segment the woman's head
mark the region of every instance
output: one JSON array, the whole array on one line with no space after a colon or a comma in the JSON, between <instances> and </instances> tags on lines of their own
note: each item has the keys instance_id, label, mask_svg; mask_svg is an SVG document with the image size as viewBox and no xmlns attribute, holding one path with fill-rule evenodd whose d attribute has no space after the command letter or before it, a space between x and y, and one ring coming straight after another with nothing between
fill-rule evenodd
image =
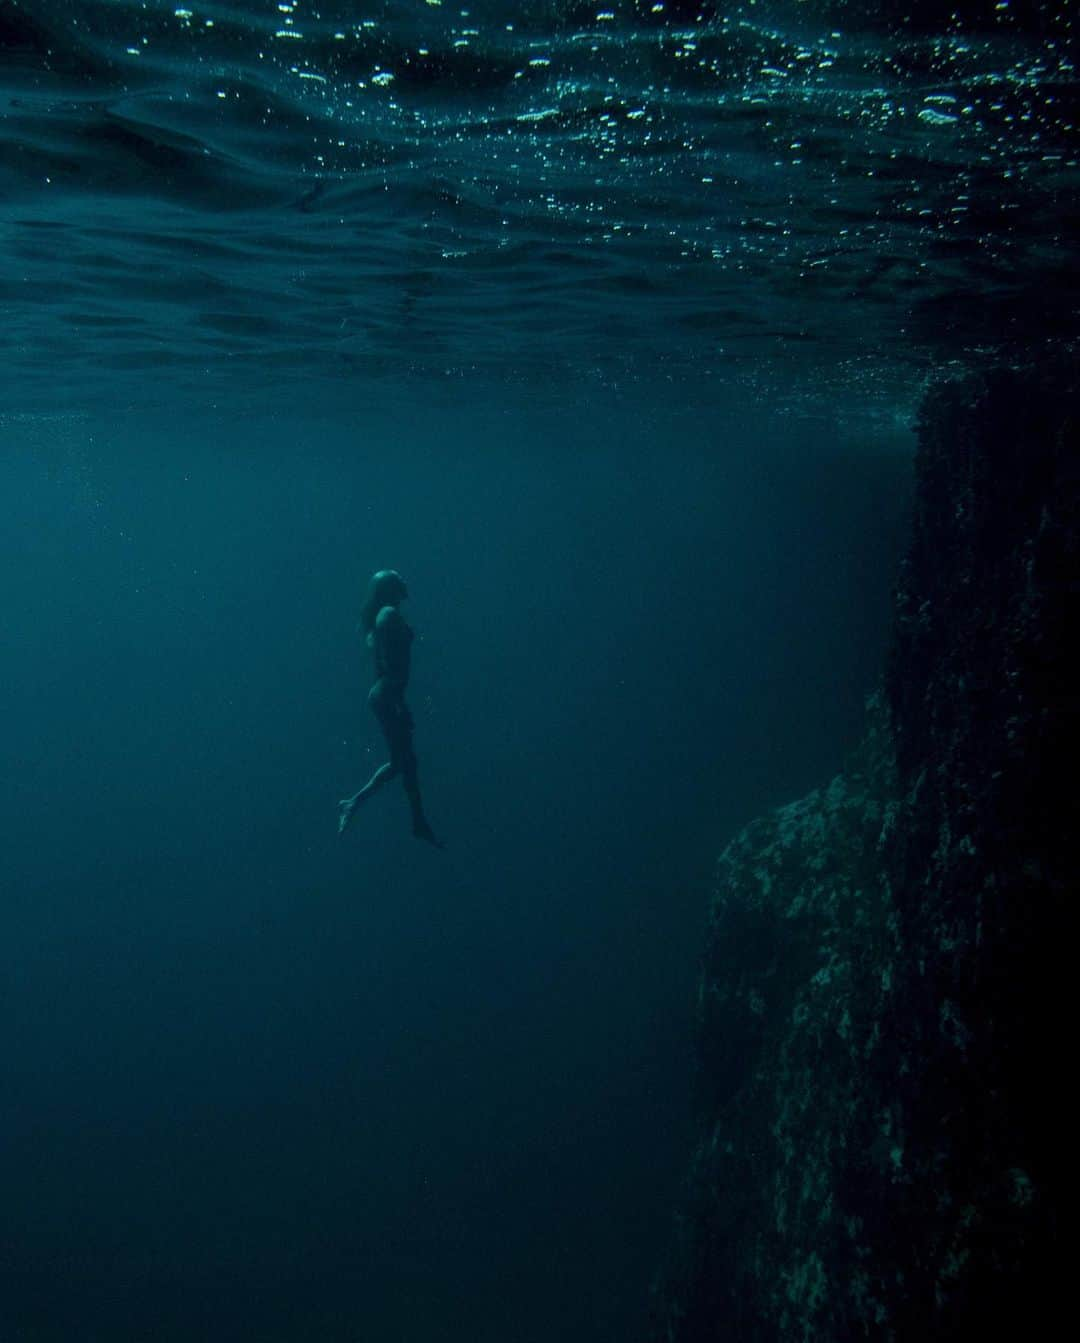
<instances>
[{"instance_id":1,"label":"woman's head","mask_svg":"<svg viewBox=\"0 0 1080 1343\"><path fill-rule=\"evenodd\" d=\"M375 572L369 583L366 597L361 613L361 627L366 634L370 634L374 628L376 617L382 608L389 605L395 606L409 594L403 577L395 570L387 569Z\"/></svg>"}]
</instances>

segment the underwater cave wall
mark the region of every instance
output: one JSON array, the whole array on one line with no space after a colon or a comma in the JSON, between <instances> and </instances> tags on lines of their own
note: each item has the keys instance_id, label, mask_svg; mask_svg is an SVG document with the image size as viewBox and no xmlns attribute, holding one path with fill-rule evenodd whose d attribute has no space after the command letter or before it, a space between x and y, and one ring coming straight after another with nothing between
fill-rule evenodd
<instances>
[{"instance_id":1,"label":"underwater cave wall","mask_svg":"<svg viewBox=\"0 0 1080 1343\"><path fill-rule=\"evenodd\" d=\"M1064 920L1075 886L1078 807L1080 671L1070 639L1080 596L1080 466L1076 361L1061 359L1025 369L996 369L941 386L927 395L921 414L911 541L897 587L893 652L862 743L846 771L827 786L745 828L719 858L699 991L699 1061L703 1120L669 1268L656 1294L653 1337L667 1343L962 1339L1031 1331L1043 1310L1069 1289L1060 1271L1057 1211L1066 1160L1066 1028L1074 956Z\"/></svg>"}]
</instances>

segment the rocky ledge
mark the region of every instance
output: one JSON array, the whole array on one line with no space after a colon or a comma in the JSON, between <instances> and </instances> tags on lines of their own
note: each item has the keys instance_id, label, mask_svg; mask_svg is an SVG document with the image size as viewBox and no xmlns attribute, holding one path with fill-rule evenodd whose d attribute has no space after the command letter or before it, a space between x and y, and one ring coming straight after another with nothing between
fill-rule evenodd
<instances>
[{"instance_id":1,"label":"rocky ledge","mask_svg":"<svg viewBox=\"0 0 1080 1343\"><path fill-rule=\"evenodd\" d=\"M941 386L927 395L920 419L912 536L898 585L893 653L861 747L847 770L823 789L748 826L720 857L698 998L702 1125L669 1269L657 1293L653 1337L666 1343L845 1343L849 1340L959 1340L1038 1333L1037 1319L1065 1298L1058 1230L1066 1148L1071 948L1065 917L1077 884L1080 675L1072 642L1080 593L1080 378L1075 361L1058 358L1035 367L998 369Z\"/></svg>"}]
</instances>

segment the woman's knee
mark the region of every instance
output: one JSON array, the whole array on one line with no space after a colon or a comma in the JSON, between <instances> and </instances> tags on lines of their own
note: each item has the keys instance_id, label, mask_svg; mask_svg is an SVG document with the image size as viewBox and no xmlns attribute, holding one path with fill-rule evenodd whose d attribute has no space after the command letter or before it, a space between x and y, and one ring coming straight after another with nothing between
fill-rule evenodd
<instances>
[{"instance_id":1,"label":"woman's knee","mask_svg":"<svg viewBox=\"0 0 1080 1343\"><path fill-rule=\"evenodd\" d=\"M393 757L396 770L402 774L407 782L416 778L417 770L417 759L410 747L398 753Z\"/></svg>"}]
</instances>

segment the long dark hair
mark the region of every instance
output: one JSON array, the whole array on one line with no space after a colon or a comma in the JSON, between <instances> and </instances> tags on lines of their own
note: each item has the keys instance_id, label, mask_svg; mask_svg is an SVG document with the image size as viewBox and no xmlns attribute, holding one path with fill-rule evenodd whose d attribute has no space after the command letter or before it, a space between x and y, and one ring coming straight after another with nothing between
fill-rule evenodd
<instances>
[{"instance_id":1,"label":"long dark hair","mask_svg":"<svg viewBox=\"0 0 1080 1343\"><path fill-rule=\"evenodd\" d=\"M370 580L366 597L360 612L360 630L366 637L368 645L372 644L375 624L378 613L384 606L395 604L407 595L407 588L404 580L398 571L390 569L377 571Z\"/></svg>"}]
</instances>

